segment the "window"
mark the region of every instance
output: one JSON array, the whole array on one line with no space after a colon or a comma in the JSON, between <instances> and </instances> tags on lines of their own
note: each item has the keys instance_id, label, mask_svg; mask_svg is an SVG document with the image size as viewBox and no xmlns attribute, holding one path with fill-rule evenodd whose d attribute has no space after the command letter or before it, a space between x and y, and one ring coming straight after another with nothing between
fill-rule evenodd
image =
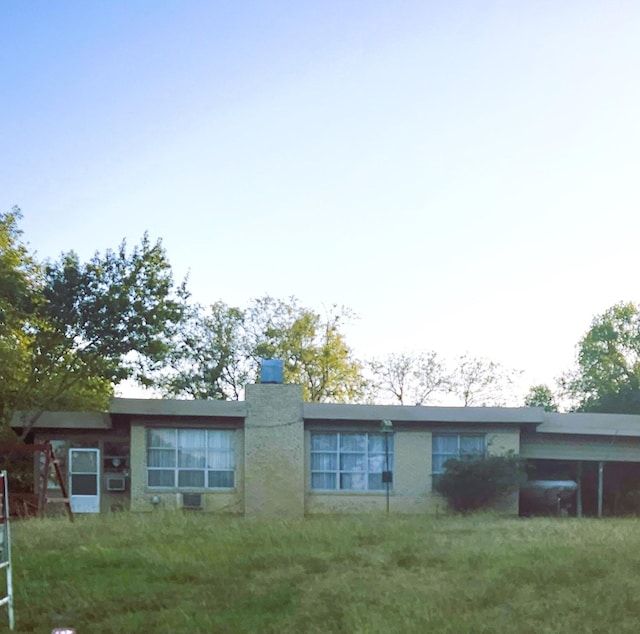
<instances>
[{"instance_id":1,"label":"window","mask_svg":"<svg viewBox=\"0 0 640 634\"><path fill-rule=\"evenodd\" d=\"M433 434L432 439L432 472L435 477L445 472L444 466L447 460L454 458L461 458L467 456L475 456L484 454L485 450L485 434Z\"/></svg>"},{"instance_id":2,"label":"window","mask_svg":"<svg viewBox=\"0 0 640 634\"><path fill-rule=\"evenodd\" d=\"M311 489L319 490L384 491L386 487L382 480L382 472L386 470L386 459L388 446L389 471L393 471L393 434L345 433L332 432L334 433L311 433Z\"/></svg>"},{"instance_id":3,"label":"window","mask_svg":"<svg viewBox=\"0 0 640 634\"><path fill-rule=\"evenodd\" d=\"M149 487L170 488L201 488L222 489L233 488L235 484L235 432L230 430L178 429L147 429L147 470Z\"/></svg>"}]
</instances>

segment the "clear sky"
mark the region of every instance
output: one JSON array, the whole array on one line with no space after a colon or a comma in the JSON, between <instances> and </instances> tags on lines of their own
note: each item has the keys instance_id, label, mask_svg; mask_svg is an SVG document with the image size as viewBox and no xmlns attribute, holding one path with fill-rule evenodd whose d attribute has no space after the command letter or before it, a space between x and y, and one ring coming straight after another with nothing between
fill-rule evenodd
<instances>
[{"instance_id":1,"label":"clear sky","mask_svg":"<svg viewBox=\"0 0 640 634\"><path fill-rule=\"evenodd\" d=\"M361 317L348 332L349 342L362 357L412 350L435 350L447 358L467 351L524 371L525 383L550 381L573 364L575 346L594 316L618 301L638 299L640 136L640 3L633 1L446 2L422 0L222 1L206 0L4 1L0 5L0 208L23 207L25 237L43 259L74 248L84 259L127 238L133 245L147 229L153 239L161 237L178 277L189 272L193 297L204 304L218 300L241 306L264 293L283 298L294 294L308 307L345 303Z\"/></svg>"}]
</instances>

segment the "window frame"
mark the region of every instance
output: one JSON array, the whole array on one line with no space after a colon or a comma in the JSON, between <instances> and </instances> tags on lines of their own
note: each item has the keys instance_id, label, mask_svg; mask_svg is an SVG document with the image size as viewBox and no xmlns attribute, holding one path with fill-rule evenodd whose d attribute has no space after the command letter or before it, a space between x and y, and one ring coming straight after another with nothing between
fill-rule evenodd
<instances>
[{"instance_id":1,"label":"window frame","mask_svg":"<svg viewBox=\"0 0 640 634\"><path fill-rule=\"evenodd\" d=\"M382 481L382 475L386 470L386 455L384 443L388 442L389 471L394 474L394 433L386 434L381 432L320 430L310 432L309 488L312 493L368 493L379 494L387 492L387 483ZM364 451L343 448L343 437L364 436ZM335 436L335 449L314 449L314 438L320 436ZM314 469L314 456L334 455L335 468L328 468ZM361 464L364 468L359 470L343 468L343 458L360 456ZM333 476L335 486L329 487L314 486L314 475ZM348 487L344 485L349 476L360 476L364 484L363 488ZM371 450L371 437L383 439L382 449L378 451ZM371 481L371 476L380 476L379 488L373 488ZM379 459L380 468L371 468L372 460ZM393 474L392 479L388 490L393 491Z\"/></svg>"},{"instance_id":2,"label":"window frame","mask_svg":"<svg viewBox=\"0 0 640 634\"><path fill-rule=\"evenodd\" d=\"M229 491L236 489L236 431L231 429L207 428L157 427L147 427L145 431L146 453L146 485L149 489L169 491ZM169 446L161 444L155 445L151 444L153 432L173 432L173 438ZM172 456L171 465L159 465L151 466L151 452L161 452ZM231 484L227 486L214 486L210 485L212 474L230 474ZM180 436L188 438L189 431L204 435L204 445L191 445L187 442L180 440ZM154 472L159 475L162 471L166 475L172 471L172 484L156 483L151 484L151 476ZM228 439L228 448L220 449L213 446L212 438L219 433L225 434ZM185 477L189 474L195 476L202 472L202 484L181 484L181 476ZM225 457L227 464L226 468L217 468L213 466L216 457ZM189 462L198 461L199 456L203 466L189 464Z\"/></svg>"},{"instance_id":3,"label":"window frame","mask_svg":"<svg viewBox=\"0 0 640 634\"><path fill-rule=\"evenodd\" d=\"M431 443L431 463L432 467L431 472L434 487L438 477L445 473L444 464L450 459L460 459L466 456L482 456L487 454L487 434L484 432L432 432ZM457 449L456 453L450 452L435 451L435 441L436 437L441 437L456 438L457 442ZM464 438L474 438L482 440L482 450L478 452L462 452L461 447L461 440ZM441 463L441 468L436 469L435 465L436 461L436 456L445 458Z\"/></svg>"}]
</instances>

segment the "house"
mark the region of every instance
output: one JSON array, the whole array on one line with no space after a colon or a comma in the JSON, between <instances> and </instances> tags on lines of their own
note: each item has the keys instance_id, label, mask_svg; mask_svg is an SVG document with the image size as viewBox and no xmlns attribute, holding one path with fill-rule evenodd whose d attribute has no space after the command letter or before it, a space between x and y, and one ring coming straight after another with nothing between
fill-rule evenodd
<instances>
[{"instance_id":1,"label":"house","mask_svg":"<svg viewBox=\"0 0 640 634\"><path fill-rule=\"evenodd\" d=\"M574 480L579 488L567 509L570 513L600 515L633 510L640 487L640 416L596 414L560 414L544 412L542 408L444 407L303 403L301 386L277 384L247 385L245 400L236 402L156 399L113 399L108 413L43 413L29 436L31 443L51 442L69 484L71 504L76 513L93 513L124 509L140 512L177 508L258 516L296 517L319 513L384 512L387 503L390 513L431 513L443 508L443 502L432 487L447 459L471 452L499 454L512 451L531 460L535 480ZM516 514L520 509L517 493L502 503L503 510ZM53 481L50 496L57 495Z\"/></svg>"}]
</instances>

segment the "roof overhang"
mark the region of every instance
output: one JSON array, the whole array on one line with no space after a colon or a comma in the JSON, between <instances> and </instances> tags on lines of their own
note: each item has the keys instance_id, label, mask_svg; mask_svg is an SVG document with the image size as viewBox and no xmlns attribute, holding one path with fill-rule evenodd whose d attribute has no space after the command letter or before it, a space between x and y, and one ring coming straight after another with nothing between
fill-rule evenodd
<instances>
[{"instance_id":1,"label":"roof overhang","mask_svg":"<svg viewBox=\"0 0 640 634\"><path fill-rule=\"evenodd\" d=\"M26 425L31 425L30 420L36 419L32 427L34 430L47 429L72 429L83 430L87 429L104 430L111 429L111 416L107 413L83 412L16 412L12 418L12 428L22 428Z\"/></svg>"},{"instance_id":2,"label":"roof overhang","mask_svg":"<svg viewBox=\"0 0 640 634\"><path fill-rule=\"evenodd\" d=\"M210 417L243 418L248 414L245 401L195 400L167 399L141 399L113 398L110 403L109 412L113 414L138 416L191 417L199 417L203 418Z\"/></svg>"},{"instance_id":3,"label":"roof overhang","mask_svg":"<svg viewBox=\"0 0 640 634\"><path fill-rule=\"evenodd\" d=\"M389 420L399 422L416 424L425 423L450 423L473 424L487 423L492 424L539 425L544 421L544 412L542 408L527 407L517 408L477 407L443 407L421 406L367 405L317 403L303 403L303 416L306 421L374 421Z\"/></svg>"},{"instance_id":4,"label":"roof overhang","mask_svg":"<svg viewBox=\"0 0 640 634\"><path fill-rule=\"evenodd\" d=\"M544 416L544 422L536 428L536 433L544 434L587 435L640 437L640 415L595 413L551 413L547 412Z\"/></svg>"}]
</instances>

